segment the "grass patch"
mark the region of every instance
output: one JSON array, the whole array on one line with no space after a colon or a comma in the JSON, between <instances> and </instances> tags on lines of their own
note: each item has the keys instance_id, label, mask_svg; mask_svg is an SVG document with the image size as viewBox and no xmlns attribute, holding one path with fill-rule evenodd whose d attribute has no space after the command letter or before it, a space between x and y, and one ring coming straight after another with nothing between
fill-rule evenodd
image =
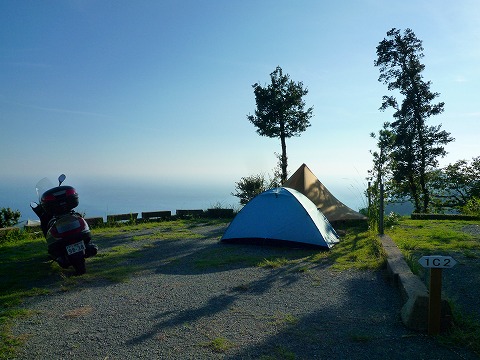
<instances>
[{"instance_id":1,"label":"grass patch","mask_svg":"<svg viewBox=\"0 0 480 360\"><path fill-rule=\"evenodd\" d=\"M272 322L271 320L271 324L278 326L285 325L294 325L298 323L299 319L293 315L288 313L286 314L278 314L274 316Z\"/></svg>"},{"instance_id":2,"label":"grass patch","mask_svg":"<svg viewBox=\"0 0 480 360\"><path fill-rule=\"evenodd\" d=\"M418 274L422 269L417 260L422 256L427 255L449 255L453 253L459 252L468 258L475 259L480 257L480 238L463 231L464 227L471 225L471 221L451 220L414 220L406 218L402 218L396 226L389 228L386 232L398 246L414 274Z\"/></svg>"},{"instance_id":3,"label":"grass patch","mask_svg":"<svg viewBox=\"0 0 480 360\"><path fill-rule=\"evenodd\" d=\"M265 259L257 265L260 267L270 268L274 269L279 268L286 265L291 263L291 260L287 260L286 258L282 257L278 258L270 259Z\"/></svg>"},{"instance_id":4,"label":"grass patch","mask_svg":"<svg viewBox=\"0 0 480 360\"><path fill-rule=\"evenodd\" d=\"M94 237L99 235L103 237L109 237L109 238L121 236L127 234L127 235L133 232L141 230L146 230L159 227L159 224L163 223L151 222L153 223L141 223L137 224L121 223L117 223L113 226L107 226L95 228L91 229L92 236Z\"/></svg>"},{"instance_id":5,"label":"grass patch","mask_svg":"<svg viewBox=\"0 0 480 360\"><path fill-rule=\"evenodd\" d=\"M232 348L236 345L235 344L227 339L222 337L216 337L210 341L202 344L203 347L206 347L217 353L223 353Z\"/></svg>"},{"instance_id":6,"label":"grass patch","mask_svg":"<svg viewBox=\"0 0 480 360\"><path fill-rule=\"evenodd\" d=\"M12 235L1 239L0 246L0 359L13 357L16 348L24 343L24 337L13 336L11 332L11 326L13 319L29 315L29 311L17 308L25 297L35 296L48 293L49 289L38 287L38 285L46 275L52 274L51 264L47 261L47 257L45 253L46 244L44 239L23 231L18 232L13 232Z\"/></svg>"},{"instance_id":7,"label":"grass patch","mask_svg":"<svg viewBox=\"0 0 480 360\"><path fill-rule=\"evenodd\" d=\"M398 225L386 230L387 233L404 253L413 252L421 252L425 255L434 253L447 253L455 251L471 251L480 250L480 242L478 238L461 230L463 227L472 223L465 221L419 220L414 220L403 218Z\"/></svg>"},{"instance_id":8,"label":"grass patch","mask_svg":"<svg viewBox=\"0 0 480 360\"><path fill-rule=\"evenodd\" d=\"M351 269L365 270L368 269L381 269L385 264L386 260L386 256L378 236L364 227L356 227L347 231L341 242L335 245L329 252L328 257L333 263L333 268L340 270ZM321 256L324 257L323 253Z\"/></svg>"},{"instance_id":9,"label":"grass patch","mask_svg":"<svg viewBox=\"0 0 480 360\"><path fill-rule=\"evenodd\" d=\"M262 246L262 251L258 251L259 247L254 245L234 244L223 245L213 249L207 253L199 254L194 261L196 268L201 269L231 266L255 266L272 269L278 269L284 267L290 267L295 271L304 273L309 271L310 267L320 263L333 264L333 268L338 270L353 269L365 270L370 269L379 269L385 265L386 255L378 238L374 233L362 226L356 226L347 230L341 241L328 251L320 250L302 249L287 247Z\"/></svg>"}]
</instances>

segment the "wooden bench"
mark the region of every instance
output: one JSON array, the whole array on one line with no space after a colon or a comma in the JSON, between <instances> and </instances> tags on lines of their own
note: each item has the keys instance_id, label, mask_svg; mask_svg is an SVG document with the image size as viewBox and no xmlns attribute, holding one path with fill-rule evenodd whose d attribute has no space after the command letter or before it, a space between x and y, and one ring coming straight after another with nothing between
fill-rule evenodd
<instances>
[{"instance_id":1,"label":"wooden bench","mask_svg":"<svg viewBox=\"0 0 480 360\"><path fill-rule=\"evenodd\" d=\"M207 209L207 217L212 218L233 218L234 214L234 213L233 209L224 208L226 209L220 208L216 208L212 209Z\"/></svg>"},{"instance_id":2,"label":"wooden bench","mask_svg":"<svg viewBox=\"0 0 480 360\"><path fill-rule=\"evenodd\" d=\"M141 215L142 220L147 221L156 220L167 219L171 218L171 211L154 211L152 212L142 212Z\"/></svg>"},{"instance_id":3,"label":"wooden bench","mask_svg":"<svg viewBox=\"0 0 480 360\"><path fill-rule=\"evenodd\" d=\"M176 210L176 216L179 218L194 218L203 217L204 215L204 211L202 210Z\"/></svg>"},{"instance_id":4,"label":"wooden bench","mask_svg":"<svg viewBox=\"0 0 480 360\"><path fill-rule=\"evenodd\" d=\"M89 218L85 218L85 220L87 223L91 228L100 227L104 225L104 222L103 217L91 217Z\"/></svg>"},{"instance_id":5,"label":"wooden bench","mask_svg":"<svg viewBox=\"0 0 480 360\"><path fill-rule=\"evenodd\" d=\"M123 214L107 215L107 223L117 222L126 221L130 221L132 220L136 221L137 219L138 213L129 213L127 214Z\"/></svg>"}]
</instances>

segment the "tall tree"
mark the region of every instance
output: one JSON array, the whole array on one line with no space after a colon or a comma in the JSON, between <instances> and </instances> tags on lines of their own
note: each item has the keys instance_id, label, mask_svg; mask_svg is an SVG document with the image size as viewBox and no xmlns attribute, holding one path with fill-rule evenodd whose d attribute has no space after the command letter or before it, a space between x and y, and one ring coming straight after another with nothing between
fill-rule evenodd
<instances>
[{"instance_id":1,"label":"tall tree","mask_svg":"<svg viewBox=\"0 0 480 360\"><path fill-rule=\"evenodd\" d=\"M305 105L303 96L307 94L308 90L303 88L303 82L295 82L291 80L288 74L284 75L280 66L277 66L274 72L270 73L271 83L262 87L257 82L253 85L256 102L256 106L255 115L247 115L248 120L257 127L257 133L262 136L266 136L272 138L280 138L282 151L280 158L282 174L281 179L282 183L286 181L287 177L287 162L286 139L294 136L298 136L310 126L309 120L312 116L313 106L304 111Z\"/></svg>"},{"instance_id":2,"label":"tall tree","mask_svg":"<svg viewBox=\"0 0 480 360\"><path fill-rule=\"evenodd\" d=\"M391 167L392 146L394 142L395 138L389 128L390 125L387 121L384 125L383 129L378 132L378 136L374 133L369 134L372 138L377 140L378 151L370 151L373 158L373 165L372 169L368 171L369 175L367 178L369 182L367 193L369 201L368 214L369 222L372 227L376 227L380 225L380 218L381 202L383 203L382 195L388 199L390 191L387 187L391 184L386 182L390 177L391 172L390 165ZM383 187L384 191L380 191L381 187Z\"/></svg>"},{"instance_id":3,"label":"tall tree","mask_svg":"<svg viewBox=\"0 0 480 360\"><path fill-rule=\"evenodd\" d=\"M433 100L438 97L439 93L429 91L431 82L423 80L422 72L426 67L419 61L424 57L423 52L422 41L417 39L412 29L406 29L403 33L394 28L387 32L387 38L380 42L376 49L377 59L374 64L380 71L379 81L387 85L389 91L397 91L403 98L400 104L394 96L384 96L380 111L392 107L395 111L393 115L395 120L391 124L391 129L395 137L392 155L393 178L397 185L400 194L410 197L417 212L427 212L431 199L428 183L428 173L438 166L438 158L447 155L443 146L454 140L447 131L441 130L441 126L430 126L426 124L427 119L443 112L444 105L443 101L432 105Z\"/></svg>"}]
</instances>

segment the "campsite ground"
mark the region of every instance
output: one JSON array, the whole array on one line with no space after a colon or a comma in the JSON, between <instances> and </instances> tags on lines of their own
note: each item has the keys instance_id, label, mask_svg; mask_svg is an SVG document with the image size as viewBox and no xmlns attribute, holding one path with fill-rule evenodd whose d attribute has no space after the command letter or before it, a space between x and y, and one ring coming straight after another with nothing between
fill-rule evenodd
<instances>
[{"instance_id":1,"label":"campsite ground","mask_svg":"<svg viewBox=\"0 0 480 360\"><path fill-rule=\"evenodd\" d=\"M90 259L87 265L89 275L82 277L64 277L62 281L51 283L47 294L26 299L23 306L30 315L17 320L12 333L24 337L25 343L18 353L18 359L61 358L106 359L322 359L475 359L479 358L466 349L442 346L438 340L406 329L401 322L399 314L402 303L399 292L386 281L382 270L337 270L326 256L314 262L304 260L313 252L303 250L224 244L218 242L226 224L186 227L181 238L169 238L168 232L154 227L95 237L101 249L98 259ZM109 281L107 273L97 276L103 270L98 266L107 259L116 265ZM127 269L129 275L123 278L121 269Z\"/></svg>"}]
</instances>

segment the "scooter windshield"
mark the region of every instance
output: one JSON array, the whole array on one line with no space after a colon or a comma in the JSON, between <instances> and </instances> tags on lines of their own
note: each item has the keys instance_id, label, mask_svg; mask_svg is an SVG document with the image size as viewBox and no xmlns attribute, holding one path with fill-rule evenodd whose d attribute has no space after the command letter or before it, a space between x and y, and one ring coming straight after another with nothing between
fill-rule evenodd
<instances>
[{"instance_id":1,"label":"scooter windshield","mask_svg":"<svg viewBox=\"0 0 480 360\"><path fill-rule=\"evenodd\" d=\"M48 190L53 188L54 186L52 182L47 178L46 177L37 182L36 187L35 187L37 195L40 204L41 198L41 196Z\"/></svg>"}]
</instances>

